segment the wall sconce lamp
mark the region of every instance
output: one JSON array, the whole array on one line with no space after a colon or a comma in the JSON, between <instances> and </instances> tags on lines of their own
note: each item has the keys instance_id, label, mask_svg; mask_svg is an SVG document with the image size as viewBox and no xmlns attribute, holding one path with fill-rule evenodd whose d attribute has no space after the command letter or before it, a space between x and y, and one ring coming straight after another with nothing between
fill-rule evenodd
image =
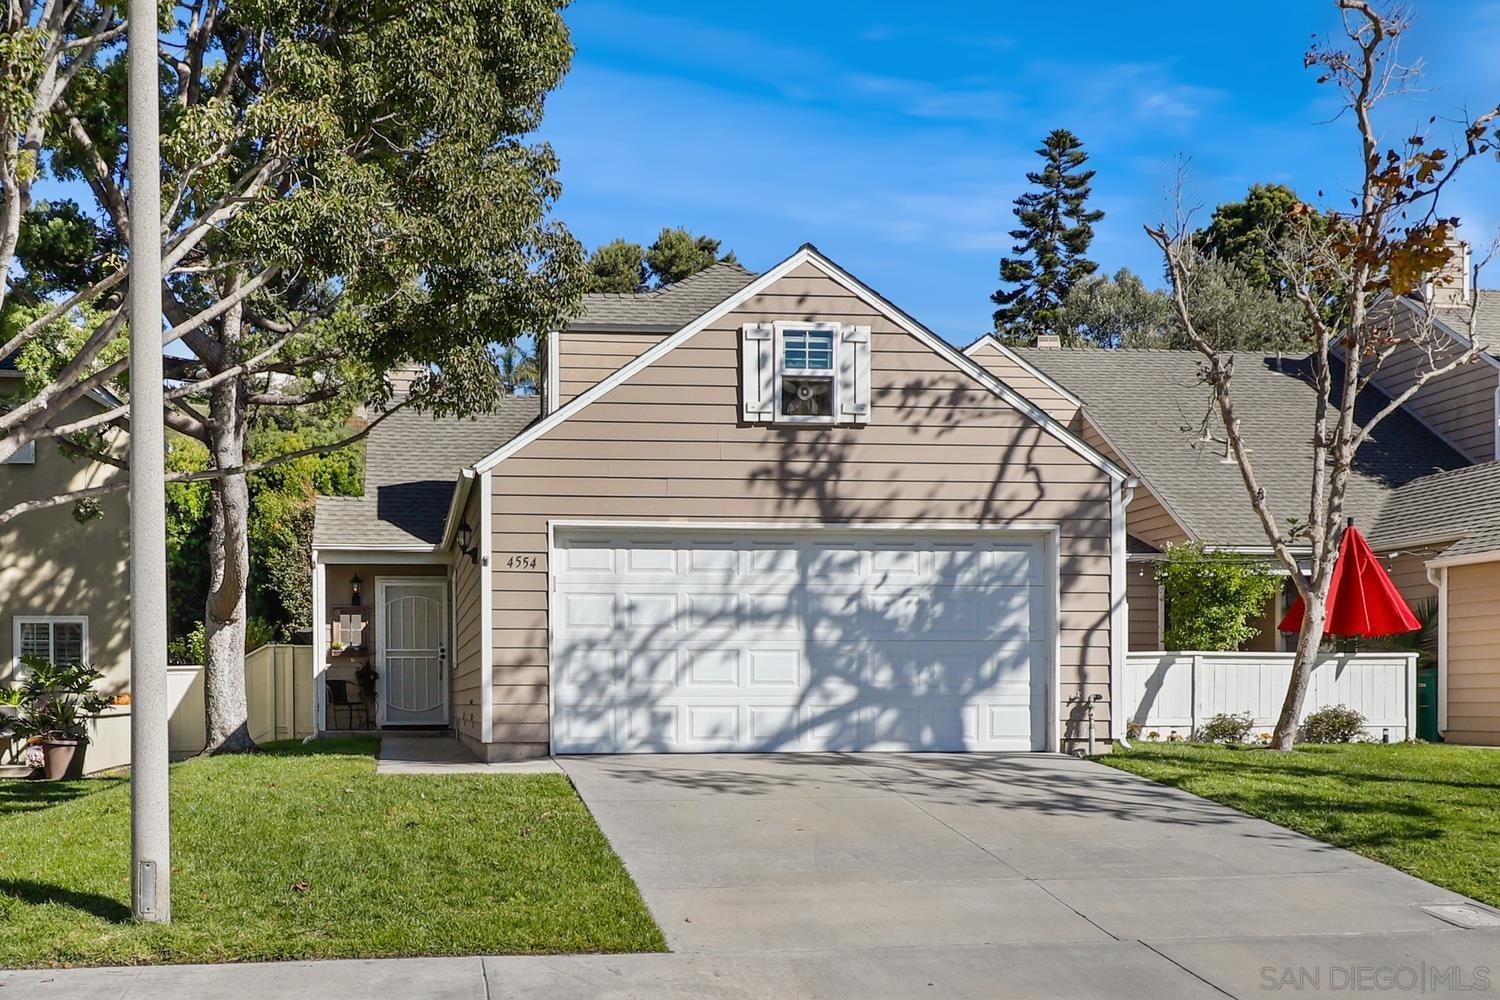
<instances>
[{"instance_id":1,"label":"wall sconce lamp","mask_svg":"<svg viewBox=\"0 0 1500 1000\"><path fill-rule=\"evenodd\" d=\"M357 606L362 605L362 580L356 573L350 581L351 604Z\"/></svg>"},{"instance_id":2,"label":"wall sconce lamp","mask_svg":"<svg viewBox=\"0 0 1500 1000\"><path fill-rule=\"evenodd\" d=\"M468 557L473 565L477 566L479 562L479 555L477 544L471 545L473 541L473 531L466 521L460 523L455 536L460 554Z\"/></svg>"}]
</instances>

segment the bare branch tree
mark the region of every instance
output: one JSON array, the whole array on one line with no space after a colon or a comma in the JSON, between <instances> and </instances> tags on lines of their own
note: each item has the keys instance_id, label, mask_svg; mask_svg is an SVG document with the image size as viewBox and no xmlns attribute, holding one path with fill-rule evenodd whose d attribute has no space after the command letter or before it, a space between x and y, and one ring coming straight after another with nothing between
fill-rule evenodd
<instances>
[{"instance_id":1,"label":"bare branch tree","mask_svg":"<svg viewBox=\"0 0 1500 1000\"><path fill-rule=\"evenodd\" d=\"M1233 355L1219 349L1200 329L1191 291L1204 259L1181 209L1175 222L1146 229L1165 259L1178 321L1202 359L1200 367L1254 512L1277 559L1288 571L1305 605L1292 677L1272 741L1279 750L1292 746L1309 678L1323 639L1330 587L1345 524L1345 499L1355 456L1377 426L1434 380L1477 360L1481 348L1471 343L1457 348L1435 321L1431 307L1403 313L1398 300L1421 293L1454 256L1457 220L1439 215L1439 196L1468 161L1497 149L1500 106L1462 123L1462 139L1451 148L1430 147L1425 135L1412 135L1399 148L1382 151L1373 111L1383 98L1406 90L1419 76L1420 65L1400 63L1395 50L1409 20L1404 8L1354 0L1334 0L1344 23L1341 45L1314 44L1304 62L1339 90L1359 143L1362 182L1348 209L1325 212L1331 222L1321 234L1311 224L1295 225L1275 256L1289 291L1307 318L1316 402L1310 432L1312 446L1305 520L1294 522L1280 517L1292 497L1272 497L1262 484L1236 412ZM1410 383L1360 425L1355 420L1356 399L1385 361L1402 349L1414 352L1421 363ZM1300 204L1292 221L1313 219L1314 209ZM1305 573L1298 553L1304 542L1310 552Z\"/></svg>"}]
</instances>

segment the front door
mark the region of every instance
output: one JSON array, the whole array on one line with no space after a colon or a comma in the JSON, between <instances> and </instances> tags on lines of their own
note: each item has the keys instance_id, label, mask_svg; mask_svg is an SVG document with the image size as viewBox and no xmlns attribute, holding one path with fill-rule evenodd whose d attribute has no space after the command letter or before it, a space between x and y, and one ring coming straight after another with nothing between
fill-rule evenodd
<instances>
[{"instance_id":1,"label":"front door","mask_svg":"<svg viewBox=\"0 0 1500 1000\"><path fill-rule=\"evenodd\" d=\"M379 666L379 721L381 725L442 725L448 722L447 677L447 634L446 581L432 578L388 578L377 580L377 659Z\"/></svg>"}]
</instances>

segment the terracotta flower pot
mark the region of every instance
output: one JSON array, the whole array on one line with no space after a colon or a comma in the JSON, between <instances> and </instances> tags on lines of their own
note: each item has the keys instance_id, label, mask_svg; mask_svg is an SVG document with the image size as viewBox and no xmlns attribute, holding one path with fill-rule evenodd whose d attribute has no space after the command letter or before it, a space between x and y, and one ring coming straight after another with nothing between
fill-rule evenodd
<instances>
[{"instance_id":1,"label":"terracotta flower pot","mask_svg":"<svg viewBox=\"0 0 1500 1000\"><path fill-rule=\"evenodd\" d=\"M87 743L79 740L47 739L41 742L44 755L42 778L49 781L82 778Z\"/></svg>"}]
</instances>

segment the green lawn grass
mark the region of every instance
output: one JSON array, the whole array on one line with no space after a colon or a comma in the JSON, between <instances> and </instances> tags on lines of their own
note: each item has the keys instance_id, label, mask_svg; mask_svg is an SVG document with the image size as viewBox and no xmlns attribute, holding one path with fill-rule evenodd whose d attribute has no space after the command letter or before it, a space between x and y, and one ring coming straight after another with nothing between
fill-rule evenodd
<instances>
[{"instance_id":1,"label":"green lawn grass","mask_svg":"<svg viewBox=\"0 0 1500 1000\"><path fill-rule=\"evenodd\" d=\"M666 944L627 873L566 778L558 774L376 776L374 739L273 746L260 755L193 759L172 768L173 925L134 925L129 914L129 786L121 777L61 783L0 782L0 967L513 953L661 951Z\"/></svg>"},{"instance_id":2,"label":"green lawn grass","mask_svg":"<svg viewBox=\"0 0 1500 1000\"><path fill-rule=\"evenodd\" d=\"M1426 744L1307 745L1285 753L1250 748L1137 742L1134 749L1096 757L1102 763L1171 785L1366 856L1484 902L1500 907L1500 750Z\"/></svg>"}]
</instances>

